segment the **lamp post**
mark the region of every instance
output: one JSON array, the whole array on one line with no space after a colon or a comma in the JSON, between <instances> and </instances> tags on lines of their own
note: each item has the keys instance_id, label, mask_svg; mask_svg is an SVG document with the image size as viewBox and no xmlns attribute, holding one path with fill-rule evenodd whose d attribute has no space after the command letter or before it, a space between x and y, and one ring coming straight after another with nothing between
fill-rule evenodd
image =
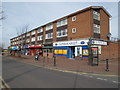
<instances>
[{"instance_id":1,"label":"lamp post","mask_svg":"<svg viewBox=\"0 0 120 90\"><path fill-rule=\"evenodd\" d=\"M106 59L106 67L105 71L109 71L109 65L110 53L110 43L109 45L110 39L112 35L113 34L109 33L106 35L108 39L107 43L108 41L109 49L109 59Z\"/></svg>"},{"instance_id":2,"label":"lamp post","mask_svg":"<svg viewBox=\"0 0 120 90\"><path fill-rule=\"evenodd\" d=\"M92 65L93 58L92 55L92 48L91 50L92 39L90 37L88 45L89 55L89 57L88 61L89 59L88 64L91 65Z\"/></svg>"}]
</instances>

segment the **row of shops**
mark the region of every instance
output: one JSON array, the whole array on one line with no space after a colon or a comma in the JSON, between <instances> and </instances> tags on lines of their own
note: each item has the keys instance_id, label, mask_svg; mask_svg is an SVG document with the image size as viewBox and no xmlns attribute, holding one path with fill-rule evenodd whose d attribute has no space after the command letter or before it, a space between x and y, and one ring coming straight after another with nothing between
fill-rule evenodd
<instances>
[{"instance_id":1,"label":"row of shops","mask_svg":"<svg viewBox=\"0 0 120 90\"><path fill-rule=\"evenodd\" d=\"M48 56L52 57L53 55L66 56L66 58L84 57L88 57L89 55L89 45L92 45L90 46L93 47L92 50L93 48L92 52L95 56L97 54L101 55L101 50L102 46L106 46L107 44L107 42L103 41L93 40L92 39L91 44L90 44L90 40L88 39L84 40L76 40L68 41L54 42L52 45L46 46L40 44L38 45L26 45L24 46L22 52L23 50L22 54L27 55L33 55L40 54L38 55ZM14 46L10 48L11 51L15 53L20 50L19 47Z\"/></svg>"}]
</instances>

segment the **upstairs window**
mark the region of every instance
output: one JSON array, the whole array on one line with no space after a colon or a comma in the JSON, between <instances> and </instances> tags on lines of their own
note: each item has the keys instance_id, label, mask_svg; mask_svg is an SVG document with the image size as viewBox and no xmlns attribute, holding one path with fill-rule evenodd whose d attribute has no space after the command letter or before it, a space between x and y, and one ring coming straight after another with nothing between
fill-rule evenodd
<instances>
[{"instance_id":1,"label":"upstairs window","mask_svg":"<svg viewBox=\"0 0 120 90\"><path fill-rule=\"evenodd\" d=\"M39 33L43 32L43 28L39 28L38 30L38 34Z\"/></svg>"},{"instance_id":2,"label":"upstairs window","mask_svg":"<svg viewBox=\"0 0 120 90\"><path fill-rule=\"evenodd\" d=\"M76 16L73 16L72 19L72 21L76 21Z\"/></svg>"},{"instance_id":3,"label":"upstairs window","mask_svg":"<svg viewBox=\"0 0 120 90\"><path fill-rule=\"evenodd\" d=\"M72 33L76 33L76 28L72 28Z\"/></svg>"},{"instance_id":4,"label":"upstairs window","mask_svg":"<svg viewBox=\"0 0 120 90\"><path fill-rule=\"evenodd\" d=\"M32 35L36 34L35 33L35 31L32 31Z\"/></svg>"},{"instance_id":5,"label":"upstairs window","mask_svg":"<svg viewBox=\"0 0 120 90\"><path fill-rule=\"evenodd\" d=\"M99 13L95 11L93 11L93 19L100 20L100 13Z\"/></svg>"},{"instance_id":6,"label":"upstairs window","mask_svg":"<svg viewBox=\"0 0 120 90\"><path fill-rule=\"evenodd\" d=\"M29 34L28 32L26 36L30 36L30 32Z\"/></svg>"},{"instance_id":7,"label":"upstairs window","mask_svg":"<svg viewBox=\"0 0 120 90\"><path fill-rule=\"evenodd\" d=\"M38 40L43 40L43 35L39 35L41 36L38 36Z\"/></svg>"},{"instance_id":8,"label":"upstairs window","mask_svg":"<svg viewBox=\"0 0 120 90\"><path fill-rule=\"evenodd\" d=\"M50 33L46 34L46 39L52 39L53 37L53 33Z\"/></svg>"},{"instance_id":9,"label":"upstairs window","mask_svg":"<svg viewBox=\"0 0 120 90\"><path fill-rule=\"evenodd\" d=\"M28 39L25 41L29 43L30 41L30 39Z\"/></svg>"},{"instance_id":10,"label":"upstairs window","mask_svg":"<svg viewBox=\"0 0 120 90\"><path fill-rule=\"evenodd\" d=\"M94 33L100 33L100 25L94 24Z\"/></svg>"},{"instance_id":11,"label":"upstairs window","mask_svg":"<svg viewBox=\"0 0 120 90\"><path fill-rule=\"evenodd\" d=\"M35 37L32 37L31 41L35 41Z\"/></svg>"},{"instance_id":12,"label":"upstairs window","mask_svg":"<svg viewBox=\"0 0 120 90\"><path fill-rule=\"evenodd\" d=\"M63 37L67 36L67 29L62 30L58 31L57 32L57 37Z\"/></svg>"},{"instance_id":13,"label":"upstairs window","mask_svg":"<svg viewBox=\"0 0 120 90\"><path fill-rule=\"evenodd\" d=\"M64 26L62 25L67 25L67 19L65 19L67 18L63 19L59 21L57 21L57 27Z\"/></svg>"},{"instance_id":14,"label":"upstairs window","mask_svg":"<svg viewBox=\"0 0 120 90\"><path fill-rule=\"evenodd\" d=\"M50 24L46 25L46 30L54 29L53 28L53 24Z\"/></svg>"}]
</instances>

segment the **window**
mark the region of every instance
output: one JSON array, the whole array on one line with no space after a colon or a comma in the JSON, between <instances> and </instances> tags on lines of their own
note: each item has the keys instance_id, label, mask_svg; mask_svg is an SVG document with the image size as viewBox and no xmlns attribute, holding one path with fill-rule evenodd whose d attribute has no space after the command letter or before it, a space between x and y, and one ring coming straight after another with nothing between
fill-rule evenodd
<instances>
[{"instance_id":1,"label":"window","mask_svg":"<svg viewBox=\"0 0 120 90\"><path fill-rule=\"evenodd\" d=\"M35 33L35 31L32 31L32 35L36 34Z\"/></svg>"},{"instance_id":2,"label":"window","mask_svg":"<svg viewBox=\"0 0 120 90\"><path fill-rule=\"evenodd\" d=\"M41 36L38 36L38 40L43 40L43 35L39 35Z\"/></svg>"},{"instance_id":3,"label":"window","mask_svg":"<svg viewBox=\"0 0 120 90\"><path fill-rule=\"evenodd\" d=\"M26 36L30 36L30 32L29 34L28 32Z\"/></svg>"},{"instance_id":4,"label":"window","mask_svg":"<svg viewBox=\"0 0 120 90\"><path fill-rule=\"evenodd\" d=\"M43 28L39 28L38 30L38 34L39 33L43 32Z\"/></svg>"},{"instance_id":5,"label":"window","mask_svg":"<svg viewBox=\"0 0 120 90\"><path fill-rule=\"evenodd\" d=\"M30 42L30 39L27 39L26 42Z\"/></svg>"},{"instance_id":6,"label":"window","mask_svg":"<svg viewBox=\"0 0 120 90\"><path fill-rule=\"evenodd\" d=\"M100 25L94 24L94 33L100 33Z\"/></svg>"},{"instance_id":7,"label":"window","mask_svg":"<svg viewBox=\"0 0 120 90\"><path fill-rule=\"evenodd\" d=\"M59 27L67 24L67 19L63 19L57 22L57 27Z\"/></svg>"},{"instance_id":8,"label":"window","mask_svg":"<svg viewBox=\"0 0 120 90\"><path fill-rule=\"evenodd\" d=\"M100 20L100 13L99 13L95 11L93 11L93 18L97 20Z\"/></svg>"},{"instance_id":9,"label":"window","mask_svg":"<svg viewBox=\"0 0 120 90\"><path fill-rule=\"evenodd\" d=\"M46 39L50 39L53 38L53 33L50 33L46 34Z\"/></svg>"},{"instance_id":10,"label":"window","mask_svg":"<svg viewBox=\"0 0 120 90\"><path fill-rule=\"evenodd\" d=\"M76 16L73 16L72 19L72 21L76 21Z\"/></svg>"},{"instance_id":11,"label":"window","mask_svg":"<svg viewBox=\"0 0 120 90\"><path fill-rule=\"evenodd\" d=\"M62 30L58 31L57 32L57 37L62 37L67 36L67 29Z\"/></svg>"},{"instance_id":12,"label":"window","mask_svg":"<svg viewBox=\"0 0 120 90\"><path fill-rule=\"evenodd\" d=\"M32 37L31 41L35 41L35 37Z\"/></svg>"},{"instance_id":13,"label":"window","mask_svg":"<svg viewBox=\"0 0 120 90\"><path fill-rule=\"evenodd\" d=\"M76 33L76 28L72 28L72 33Z\"/></svg>"},{"instance_id":14,"label":"window","mask_svg":"<svg viewBox=\"0 0 120 90\"><path fill-rule=\"evenodd\" d=\"M23 38L25 38L25 35L23 35Z\"/></svg>"},{"instance_id":15,"label":"window","mask_svg":"<svg viewBox=\"0 0 120 90\"><path fill-rule=\"evenodd\" d=\"M54 29L53 28L53 24L50 24L46 25L46 30Z\"/></svg>"}]
</instances>

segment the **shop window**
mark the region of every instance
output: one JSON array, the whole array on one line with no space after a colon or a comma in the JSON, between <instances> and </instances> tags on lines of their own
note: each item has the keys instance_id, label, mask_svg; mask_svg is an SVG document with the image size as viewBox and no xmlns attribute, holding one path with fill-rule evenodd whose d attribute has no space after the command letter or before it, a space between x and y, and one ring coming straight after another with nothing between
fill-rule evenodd
<instances>
[{"instance_id":1,"label":"shop window","mask_svg":"<svg viewBox=\"0 0 120 90\"><path fill-rule=\"evenodd\" d=\"M65 49L63 49L63 54L67 54L67 50Z\"/></svg>"},{"instance_id":2,"label":"shop window","mask_svg":"<svg viewBox=\"0 0 120 90\"><path fill-rule=\"evenodd\" d=\"M53 49L49 49L49 53L53 53Z\"/></svg>"},{"instance_id":3,"label":"shop window","mask_svg":"<svg viewBox=\"0 0 120 90\"><path fill-rule=\"evenodd\" d=\"M66 55L67 54L67 50L65 49L55 49L54 52L54 54Z\"/></svg>"},{"instance_id":4,"label":"shop window","mask_svg":"<svg viewBox=\"0 0 120 90\"><path fill-rule=\"evenodd\" d=\"M83 55L88 56L89 55L88 50L89 49L83 49Z\"/></svg>"},{"instance_id":5,"label":"shop window","mask_svg":"<svg viewBox=\"0 0 120 90\"><path fill-rule=\"evenodd\" d=\"M43 52L46 53L47 53L47 49L43 49Z\"/></svg>"}]
</instances>

